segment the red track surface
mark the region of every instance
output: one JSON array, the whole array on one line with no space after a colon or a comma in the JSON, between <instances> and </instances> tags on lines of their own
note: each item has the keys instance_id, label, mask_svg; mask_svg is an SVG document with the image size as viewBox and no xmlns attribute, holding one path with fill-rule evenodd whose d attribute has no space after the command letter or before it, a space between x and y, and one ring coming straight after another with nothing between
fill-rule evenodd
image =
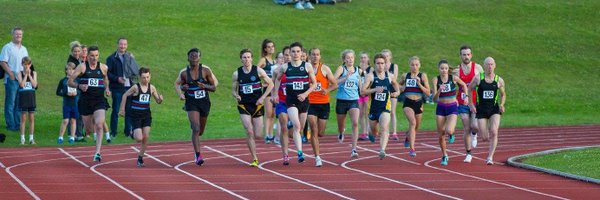
<instances>
[{"instance_id":1,"label":"red track surface","mask_svg":"<svg viewBox=\"0 0 600 200\"><path fill-rule=\"evenodd\" d=\"M349 199L559 199L591 199L600 197L600 186L547 174L510 167L503 164L510 156L557 148L600 144L600 126L574 126L569 127L515 128L500 129L499 143L495 157L496 164L491 166L485 165L488 143L480 141L478 147L473 152L475 157L472 163L462 163L464 149L461 136L457 136L457 142L449 145L450 161L448 166L441 166L436 133L422 132L417 135L417 157L411 158L401 143L391 141L387 151L389 155L383 160L379 160L377 155L378 143L360 142L359 159L349 159L350 149L348 141L340 145L332 135L321 139L321 149L324 166L320 168L314 167L314 159L310 158L300 165L294 159L289 167L281 165L281 149L276 145L258 144L258 151L261 164L259 168L249 167L247 161L251 160L244 140L221 140L203 141L203 155L207 162L199 168L192 162L193 156L191 144L185 142L152 144L147 152L150 156L145 157L146 167L136 168L136 145L103 145L103 163L92 163L93 147L31 148L0 149L0 199L168 199ZM310 155L312 150L308 144L303 146L304 152ZM290 151L292 158L296 154Z\"/></svg>"}]
</instances>

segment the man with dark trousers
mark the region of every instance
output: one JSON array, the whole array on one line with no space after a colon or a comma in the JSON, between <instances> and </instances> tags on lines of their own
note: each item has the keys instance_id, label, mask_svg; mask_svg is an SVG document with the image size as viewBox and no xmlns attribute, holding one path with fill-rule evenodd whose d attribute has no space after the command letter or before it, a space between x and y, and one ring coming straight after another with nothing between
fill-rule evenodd
<instances>
[{"instance_id":1,"label":"man with dark trousers","mask_svg":"<svg viewBox=\"0 0 600 200\"><path fill-rule=\"evenodd\" d=\"M110 89L112 93L112 109L110 120L110 134L113 138L117 135L118 127L118 120L119 118L118 113L122 100L122 96L133 84L137 83L138 69L138 65L135 59L131 53L127 51L128 43L127 38L122 37L117 40L117 50L106 59L106 64L108 67L108 77L111 83L110 85ZM125 116L124 131L125 136L129 137L131 132L131 120L130 116ZM129 108L130 100L128 97L126 105L126 108Z\"/></svg>"}]
</instances>

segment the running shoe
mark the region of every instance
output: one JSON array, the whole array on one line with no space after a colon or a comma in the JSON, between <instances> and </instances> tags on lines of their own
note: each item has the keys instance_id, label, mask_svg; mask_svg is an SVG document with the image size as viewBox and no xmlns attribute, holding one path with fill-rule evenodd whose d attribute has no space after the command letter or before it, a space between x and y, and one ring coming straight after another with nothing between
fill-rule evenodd
<instances>
[{"instance_id":1,"label":"running shoe","mask_svg":"<svg viewBox=\"0 0 600 200\"><path fill-rule=\"evenodd\" d=\"M304 158L303 152L302 151L298 151L298 163L300 163L304 162L305 159Z\"/></svg>"},{"instance_id":2,"label":"running shoe","mask_svg":"<svg viewBox=\"0 0 600 200\"><path fill-rule=\"evenodd\" d=\"M316 156L315 159L315 166L317 167L321 167L322 165L322 158L321 160L320 156Z\"/></svg>"},{"instance_id":3,"label":"running shoe","mask_svg":"<svg viewBox=\"0 0 600 200\"><path fill-rule=\"evenodd\" d=\"M30 139L29 142L29 144L34 145L37 143L32 139Z\"/></svg>"},{"instance_id":4,"label":"running shoe","mask_svg":"<svg viewBox=\"0 0 600 200\"><path fill-rule=\"evenodd\" d=\"M280 141L279 137L274 137L273 143L277 145L280 145Z\"/></svg>"},{"instance_id":5,"label":"running shoe","mask_svg":"<svg viewBox=\"0 0 600 200\"><path fill-rule=\"evenodd\" d=\"M307 1L304 5L303 7L306 9L307 9L311 10L315 8L314 7L311 3L312 2Z\"/></svg>"},{"instance_id":6,"label":"running shoe","mask_svg":"<svg viewBox=\"0 0 600 200\"><path fill-rule=\"evenodd\" d=\"M288 155L284 155L283 160L283 165L285 166L289 165L289 159Z\"/></svg>"},{"instance_id":7,"label":"running shoe","mask_svg":"<svg viewBox=\"0 0 600 200\"><path fill-rule=\"evenodd\" d=\"M393 133L390 137L391 140L398 141L400 140L398 134L397 133Z\"/></svg>"},{"instance_id":8,"label":"running shoe","mask_svg":"<svg viewBox=\"0 0 600 200\"><path fill-rule=\"evenodd\" d=\"M455 138L454 134L450 134L448 137L448 142L451 144L455 142Z\"/></svg>"},{"instance_id":9,"label":"running shoe","mask_svg":"<svg viewBox=\"0 0 600 200\"><path fill-rule=\"evenodd\" d=\"M63 138L58 138L57 143L57 144L62 145L63 143Z\"/></svg>"},{"instance_id":10,"label":"running shoe","mask_svg":"<svg viewBox=\"0 0 600 200\"><path fill-rule=\"evenodd\" d=\"M380 150L379 155L379 159L382 160L386 157L386 154L384 150Z\"/></svg>"},{"instance_id":11,"label":"running shoe","mask_svg":"<svg viewBox=\"0 0 600 200\"><path fill-rule=\"evenodd\" d=\"M304 10L304 7L300 1L295 4L295 8L300 10Z\"/></svg>"},{"instance_id":12,"label":"running shoe","mask_svg":"<svg viewBox=\"0 0 600 200\"><path fill-rule=\"evenodd\" d=\"M476 132L474 135L472 131L471 136L471 144L473 148L476 148L477 146L477 136Z\"/></svg>"},{"instance_id":13,"label":"running shoe","mask_svg":"<svg viewBox=\"0 0 600 200\"><path fill-rule=\"evenodd\" d=\"M471 163L472 159L472 155L471 154L467 154L463 162L467 163Z\"/></svg>"},{"instance_id":14,"label":"running shoe","mask_svg":"<svg viewBox=\"0 0 600 200\"><path fill-rule=\"evenodd\" d=\"M338 134L338 141L339 143L343 143L344 138L344 134Z\"/></svg>"},{"instance_id":15,"label":"running shoe","mask_svg":"<svg viewBox=\"0 0 600 200\"><path fill-rule=\"evenodd\" d=\"M375 135L371 134L370 135L369 133L368 138L371 143L375 143L375 139L376 139Z\"/></svg>"},{"instance_id":16,"label":"running shoe","mask_svg":"<svg viewBox=\"0 0 600 200\"><path fill-rule=\"evenodd\" d=\"M289 119L287 123L287 128L289 129L293 128L293 125L291 121Z\"/></svg>"},{"instance_id":17,"label":"running shoe","mask_svg":"<svg viewBox=\"0 0 600 200\"><path fill-rule=\"evenodd\" d=\"M356 149L352 149L351 152L351 158L358 158L359 154L358 154Z\"/></svg>"},{"instance_id":18,"label":"running shoe","mask_svg":"<svg viewBox=\"0 0 600 200\"><path fill-rule=\"evenodd\" d=\"M488 165L492 165L495 163L492 161L493 160L489 158L486 160L486 164Z\"/></svg>"},{"instance_id":19,"label":"running shoe","mask_svg":"<svg viewBox=\"0 0 600 200\"><path fill-rule=\"evenodd\" d=\"M250 167L257 167L259 163L259 161L257 160L253 160L250 165Z\"/></svg>"},{"instance_id":20,"label":"running shoe","mask_svg":"<svg viewBox=\"0 0 600 200\"><path fill-rule=\"evenodd\" d=\"M360 135L358 139L360 141L365 141L369 139L368 136L368 134L367 133L364 133L360 134Z\"/></svg>"},{"instance_id":21,"label":"running shoe","mask_svg":"<svg viewBox=\"0 0 600 200\"><path fill-rule=\"evenodd\" d=\"M301 139L301 140L303 144L307 144L308 142L308 140L306 136L302 136Z\"/></svg>"},{"instance_id":22,"label":"running shoe","mask_svg":"<svg viewBox=\"0 0 600 200\"><path fill-rule=\"evenodd\" d=\"M204 162L204 161L201 155L199 155L199 156L195 158L195 161L196 165L201 166Z\"/></svg>"},{"instance_id":23,"label":"running shoe","mask_svg":"<svg viewBox=\"0 0 600 200\"><path fill-rule=\"evenodd\" d=\"M75 143L75 138L69 138L68 142L71 146L72 145Z\"/></svg>"},{"instance_id":24,"label":"running shoe","mask_svg":"<svg viewBox=\"0 0 600 200\"><path fill-rule=\"evenodd\" d=\"M143 158L142 156L138 156L137 163L137 167L144 167L144 163Z\"/></svg>"},{"instance_id":25,"label":"running shoe","mask_svg":"<svg viewBox=\"0 0 600 200\"><path fill-rule=\"evenodd\" d=\"M101 162L102 159L100 153L96 153L93 158L93 161L96 162Z\"/></svg>"},{"instance_id":26,"label":"running shoe","mask_svg":"<svg viewBox=\"0 0 600 200\"><path fill-rule=\"evenodd\" d=\"M25 138L21 138L20 143L20 145L24 145L25 143Z\"/></svg>"},{"instance_id":27,"label":"running shoe","mask_svg":"<svg viewBox=\"0 0 600 200\"><path fill-rule=\"evenodd\" d=\"M448 165L448 160L449 160L448 156L443 156L441 160L441 165L445 166Z\"/></svg>"},{"instance_id":28,"label":"running shoe","mask_svg":"<svg viewBox=\"0 0 600 200\"><path fill-rule=\"evenodd\" d=\"M270 144L271 142L271 137L267 136L265 138L265 144Z\"/></svg>"},{"instance_id":29,"label":"running shoe","mask_svg":"<svg viewBox=\"0 0 600 200\"><path fill-rule=\"evenodd\" d=\"M408 148L409 146L410 148L410 142L408 136L406 136L404 142L404 147Z\"/></svg>"},{"instance_id":30,"label":"running shoe","mask_svg":"<svg viewBox=\"0 0 600 200\"><path fill-rule=\"evenodd\" d=\"M409 152L409 156L413 157L417 157L415 156L417 155L415 150L411 149Z\"/></svg>"}]
</instances>

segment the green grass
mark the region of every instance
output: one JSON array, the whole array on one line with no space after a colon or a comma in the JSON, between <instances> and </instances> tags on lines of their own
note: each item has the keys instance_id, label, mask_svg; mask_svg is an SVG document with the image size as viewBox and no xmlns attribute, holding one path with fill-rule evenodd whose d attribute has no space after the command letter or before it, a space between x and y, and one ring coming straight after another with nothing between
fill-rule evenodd
<instances>
[{"instance_id":1,"label":"green grass","mask_svg":"<svg viewBox=\"0 0 600 200\"><path fill-rule=\"evenodd\" d=\"M454 65L459 64L458 49L463 43L473 46L474 60L480 63L487 56L496 57L497 73L505 79L507 95L506 111L502 120L502 127L589 124L599 124L598 111L600 104L600 84L597 80L600 69L600 26L599 1L588 0L578 1L425 1L372 0L319 6L313 11L298 11L289 6L278 6L267 0L183 0L176 3L169 1L40 1L1 1L3 9L0 19L0 40L3 45L10 40L10 29L15 26L24 27L24 43L33 59L39 74L38 109L36 116L36 136L39 146L54 145L61 119L61 99L54 95L56 84L63 75L63 67L69 52L68 42L78 40L85 44L99 46L102 60L116 49L116 39L121 36L129 37L129 51L135 55L139 63L152 68L153 82L166 98L163 105L152 105L154 116L152 141L189 140L189 127L186 115L181 109L183 102L179 101L173 87L177 72L186 65L186 51L192 47L199 47L203 53L202 62L212 67L221 85L211 97L213 105L204 138L244 137L244 131L239 121L234 100L230 97L231 73L240 65L238 52L243 48L253 48L257 62L261 42L265 37L274 40L278 50L294 41L301 41L307 47L320 47L325 63L335 68L341 63L340 52L348 48L373 54L385 48L391 49L402 73L408 71L407 58L417 54L422 60L422 70L434 77L438 73L435 64L444 57ZM434 130L434 106L426 105L421 130ZM5 146L17 146L18 132L9 132ZM407 123L403 115L398 116L398 131L406 131ZM335 115L328 122L327 133L336 133ZM0 86L0 94L4 94L4 88Z\"/></svg>"},{"instance_id":2,"label":"green grass","mask_svg":"<svg viewBox=\"0 0 600 200\"><path fill-rule=\"evenodd\" d=\"M523 163L545 168L551 169L567 173L594 178L596 179L600 179L600 168L597 167L600 166L600 160L598 159L600 156L600 147L596 147L594 148L590 148L579 150L573 150L563 151L556 153L551 154L532 157L523 160Z\"/></svg>"}]
</instances>

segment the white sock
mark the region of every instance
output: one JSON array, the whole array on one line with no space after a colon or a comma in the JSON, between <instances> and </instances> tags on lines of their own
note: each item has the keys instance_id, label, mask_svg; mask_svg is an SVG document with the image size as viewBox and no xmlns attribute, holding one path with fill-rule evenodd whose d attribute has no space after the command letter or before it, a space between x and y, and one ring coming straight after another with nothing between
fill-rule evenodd
<instances>
[{"instance_id":1,"label":"white sock","mask_svg":"<svg viewBox=\"0 0 600 200\"><path fill-rule=\"evenodd\" d=\"M108 132L105 133L107 139L110 139L110 133Z\"/></svg>"},{"instance_id":2,"label":"white sock","mask_svg":"<svg viewBox=\"0 0 600 200\"><path fill-rule=\"evenodd\" d=\"M21 135L21 140L25 140L25 135Z\"/></svg>"},{"instance_id":3,"label":"white sock","mask_svg":"<svg viewBox=\"0 0 600 200\"><path fill-rule=\"evenodd\" d=\"M72 136L69 136L69 137L70 140L74 140L76 138Z\"/></svg>"},{"instance_id":4,"label":"white sock","mask_svg":"<svg viewBox=\"0 0 600 200\"><path fill-rule=\"evenodd\" d=\"M33 134L31 134L30 133L29 138L30 141L34 139Z\"/></svg>"}]
</instances>

